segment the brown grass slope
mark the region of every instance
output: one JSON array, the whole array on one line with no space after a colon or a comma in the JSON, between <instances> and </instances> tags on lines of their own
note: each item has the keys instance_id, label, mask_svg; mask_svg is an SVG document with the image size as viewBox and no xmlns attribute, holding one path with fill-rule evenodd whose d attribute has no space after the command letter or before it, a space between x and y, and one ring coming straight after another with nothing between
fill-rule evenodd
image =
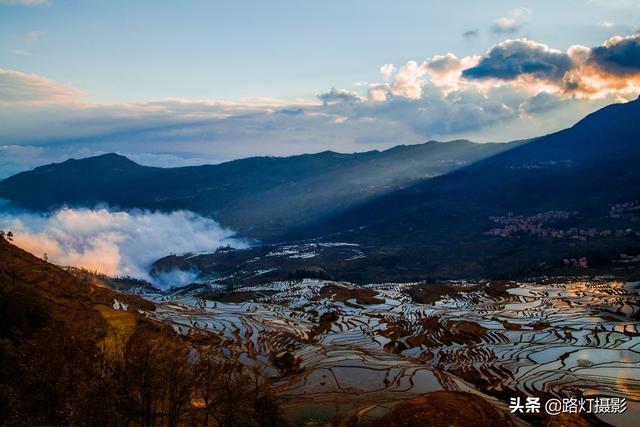
<instances>
[{"instance_id":1,"label":"brown grass slope","mask_svg":"<svg viewBox=\"0 0 640 427\"><path fill-rule=\"evenodd\" d=\"M71 426L230 426L285 425L266 382L260 381L234 362L221 359L215 338L194 334L184 337L176 335L170 326L148 319L143 312L156 309L153 304L138 297L118 293L93 276L73 270L74 274L46 262L0 239L0 426L58 425ZM116 299L128 305L127 310L117 310L112 307Z\"/></svg>"}]
</instances>

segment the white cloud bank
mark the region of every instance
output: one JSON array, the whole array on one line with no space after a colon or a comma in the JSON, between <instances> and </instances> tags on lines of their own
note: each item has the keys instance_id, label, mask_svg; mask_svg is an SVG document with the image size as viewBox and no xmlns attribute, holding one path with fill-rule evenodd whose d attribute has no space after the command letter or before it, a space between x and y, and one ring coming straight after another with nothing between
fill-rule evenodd
<instances>
[{"instance_id":1,"label":"white cloud bank","mask_svg":"<svg viewBox=\"0 0 640 427\"><path fill-rule=\"evenodd\" d=\"M113 211L106 209L80 209L64 208L47 215L28 213L14 214L6 213L0 214L0 229L13 231L15 244L39 257L46 253L51 263L81 267L112 276L128 276L148 280L162 287L179 286L187 284L194 279L194 274L184 273L172 274L160 280L152 280L148 273L150 265L158 259L171 253L181 254L187 252L213 250L220 246L247 247L246 242L233 238L234 233L212 220L187 211L176 211L169 214L137 210L131 211Z\"/></svg>"}]
</instances>

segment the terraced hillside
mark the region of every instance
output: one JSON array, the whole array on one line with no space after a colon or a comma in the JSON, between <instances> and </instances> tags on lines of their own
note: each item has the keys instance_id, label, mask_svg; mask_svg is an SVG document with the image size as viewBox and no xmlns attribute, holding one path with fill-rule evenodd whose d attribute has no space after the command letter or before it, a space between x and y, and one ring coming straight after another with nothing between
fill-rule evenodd
<instances>
[{"instance_id":1,"label":"terraced hillside","mask_svg":"<svg viewBox=\"0 0 640 427\"><path fill-rule=\"evenodd\" d=\"M187 295L145 294L159 307L149 316L173 325L176 331L187 336L200 330L210 331L219 337L221 346L238 353L243 363L270 371L277 379L276 386L285 399L285 410L299 422L310 418L329 419L339 413L355 415L361 420L377 420L402 401L439 390L495 395L494 406L501 409L512 396L569 397L598 395L628 398L628 412L622 415L606 414L582 421L596 426L600 421L630 427L640 412L640 335L638 282L626 283L609 279L565 278L525 282L390 283L357 287L348 284L314 279L296 280L238 289L222 294L217 301ZM529 417L528 422L544 424L551 420Z\"/></svg>"}]
</instances>

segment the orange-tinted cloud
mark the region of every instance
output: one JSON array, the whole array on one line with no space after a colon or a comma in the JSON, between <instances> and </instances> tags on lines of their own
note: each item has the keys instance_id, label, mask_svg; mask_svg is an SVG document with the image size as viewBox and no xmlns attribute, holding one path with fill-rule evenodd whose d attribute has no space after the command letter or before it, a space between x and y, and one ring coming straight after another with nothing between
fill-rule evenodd
<instances>
[{"instance_id":1,"label":"orange-tinted cloud","mask_svg":"<svg viewBox=\"0 0 640 427\"><path fill-rule=\"evenodd\" d=\"M8 104L72 104L81 103L82 92L74 87L70 85L55 82L43 77L12 70L0 68L0 106Z\"/></svg>"},{"instance_id":2,"label":"orange-tinted cloud","mask_svg":"<svg viewBox=\"0 0 640 427\"><path fill-rule=\"evenodd\" d=\"M244 242L232 239L233 232L220 226L214 221L183 210L165 214L145 211L112 211L105 209L77 209L65 208L44 216L30 213L0 215L0 228L13 231L15 244L39 257L46 255L51 262L94 270L112 276L131 276L149 280L148 269L153 261L171 252L182 253L193 251L213 250L228 243L237 247L247 246Z\"/></svg>"},{"instance_id":3,"label":"orange-tinted cloud","mask_svg":"<svg viewBox=\"0 0 640 427\"><path fill-rule=\"evenodd\" d=\"M602 97L613 94L623 97L634 97L640 93L640 33L625 37L619 36L613 37L604 42L602 46L595 47L590 49L583 46L572 46L568 52L574 63L574 68L564 76L563 82L565 91L570 94L585 98Z\"/></svg>"},{"instance_id":4,"label":"orange-tinted cloud","mask_svg":"<svg viewBox=\"0 0 640 427\"><path fill-rule=\"evenodd\" d=\"M463 70L461 75L464 79L481 82L485 81L508 84L525 89L544 90L568 96L591 99L615 95L623 98L636 97L640 89L640 33L625 37L617 36L605 41L603 45L591 48L578 45L570 47L566 53L526 39L507 40L489 49L476 66Z\"/></svg>"}]
</instances>

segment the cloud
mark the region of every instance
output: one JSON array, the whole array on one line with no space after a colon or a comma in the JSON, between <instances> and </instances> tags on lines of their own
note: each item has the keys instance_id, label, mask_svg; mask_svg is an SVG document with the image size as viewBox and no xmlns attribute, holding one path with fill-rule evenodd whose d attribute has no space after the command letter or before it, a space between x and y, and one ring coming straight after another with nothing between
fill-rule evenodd
<instances>
[{"instance_id":1,"label":"cloud","mask_svg":"<svg viewBox=\"0 0 640 427\"><path fill-rule=\"evenodd\" d=\"M466 39L471 39L477 37L479 34L479 30L475 29L471 30L468 30L463 33L463 37Z\"/></svg>"},{"instance_id":2,"label":"cloud","mask_svg":"<svg viewBox=\"0 0 640 427\"><path fill-rule=\"evenodd\" d=\"M69 85L57 83L43 77L12 70L4 69L0 68L0 105L10 103L14 105L21 104L43 104L50 103L55 104L79 102L82 95L81 91Z\"/></svg>"},{"instance_id":3,"label":"cloud","mask_svg":"<svg viewBox=\"0 0 640 427\"><path fill-rule=\"evenodd\" d=\"M574 68L563 77L564 89L568 94L585 98L594 98L612 95L620 97L637 97L640 92L640 41L640 33L624 37L616 36L605 41L603 45L592 48L576 45L570 47L568 53L574 63Z\"/></svg>"},{"instance_id":4,"label":"cloud","mask_svg":"<svg viewBox=\"0 0 640 427\"><path fill-rule=\"evenodd\" d=\"M449 53L445 55L436 55L424 62L424 66L432 72L439 74L445 74L454 71L458 70L460 67L460 61L453 53Z\"/></svg>"},{"instance_id":5,"label":"cloud","mask_svg":"<svg viewBox=\"0 0 640 427\"><path fill-rule=\"evenodd\" d=\"M155 282L147 272L154 261L171 253L182 253L198 251L211 251L228 244L235 247L246 247L247 243L233 238L234 233L230 230L222 228L214 221L186 211L163 213L144 211L113 211L106 209L78 209L64 208L47 215L29 213L0 215L0 228L13 231L15 244L41 258L46 253L50 261L56 264L75 266L97 271L112 276L130 276ZM189 275L175 278L183 280L171 283L159 283L167 287L184 285L195 278Z\"/></svg>"},{"instance_id":6,"label":"cloud","mask_svg":"<svg viewBox=\"0 0 640 427\"><path fill-rule=\"evenodd\" d=\"M317 95L317 98L325 104L330 104L340 102L358 102L363 99L355 92L347 90L341 89L336 89L334 86L330 91L323 93Z\"/></svg>"},{"instance_id":7,"label":"cloud","mask_svg":"<svg viewBox=\"0 0 640 427\"><path fill-rule=\"evenodd\" d=\"M602 21L598 23L598 26L605 28L612 28L616 26L615 22L611 21Z\"/></svg>"},{"instance_id":8,"label":"cloud","mask_svg":"<svg viewBox=\"0 0 640 427\"><path fill-rule=\"evenodd\" d=\"M530 8L524 7L520 7L514 9L509 12L511 16L516 18L520 18L528 16L532 14L532 10Z\"/></svg>"},{"instance_id":9,"label":"cloud","mask_svg":"<svg viewBox=\"0 0 640 427\"><path fill-rule=\"evenodd\" d=\"M557 82L561 81L566 72L570 70L573 65L571 60L567 54L549 47L543 44L524 39L504 41L493 47L485 54L477 65L463 71L462 76L471 79L485 79L492 78L502 80L513 80L523 76L528 76L534 79L550 82Z\"/></svg>"},{"instance_id":10,"label":"cloud","mask_svg":"<svg viewBox=\"0 0 640 427\"><path fill-rule=\"evenodd\" d=\"M507 91L490 91L487 96L478 90L472 87L446 94L438 87L432 83L427 82L422 87L422 97L417 99L392 95L384 102L361 104L355 113L361 120L368 118L386 123L391 129L396 128L400 124L409 128L417 135L422 135L424 139L429 139L447 135L458 135L499 121L512 119L518 115L517 106L523 100L523 96Z\"/></svg>"},{"instance_id":11,"label":"cloud","mask_svg":"<svg viewBox=\"0 0 640 427\"><path fill-rule=\"evenodd\" d=\"M32 32L28 32L25 36L25 41L29 42L30 43L34 43L40 40L44 35L44 33L40 31L30 31Z\"/></svg>"},{"instance_id":12,"label":"cloud","mask_svg":"<svg viewBox=\"0 0 640 427\"><path fill-rule=\"evenodd\" d=\"M592 48L589 55L588 64L596 67L603 72L621 76L628 76L640 73L640 33L626 37L616 36L608 40L601 46Z\"/></svg>"},{"instance_id":13,"label":"cloud","mask_svg":"<svg viewBox=\"0 0 640 427\"><path fill-rule=\"evenodd\" d=\"M562 97L546 92L540 92L534 96L526 99L520 105L520 111L525 114L533 114L548 111L557 107L563 103Z\"/></svg>"},{"instance_id":14,"label":"cloud","mask_svg":"<svg viewBox=\"0 0 640 427\"><path fill-rule=\"evenodd\" d=\"M369 88L368 94L369 98L372 102L383 102L387 100L389 95L388 84L372 84Z\"/></svg>"},{"instance_id":15,"label":"cloud","mask_svg":"<svg viewBox=\"0 0 640 427\"><path fill-rule=\"evenodd\" d=\"M507 40L489 49L476 65L462 71L462 77L470 80L483 81L491 80L506 82L535 91L545 90L583 98L601 98L613 95L621 99L628 99L636 96L640 90L640 33L628 36L615 36L605 41L602 45L591 48L578 45L571 46L566 52L553 49L546 45L525 39Z\"/></svg>"},{"instance_id":16,"label":"cloud","mask_svg":"<svg viewBox=\"0 0 640 427\"><path fill-rule=\"evenodd\" d=\"M437 87L446 95L453 91L463 90L470 85L461 78L461 73L463 69L467 69L471 67L476 66L480 59L480 56L470 56L459 58L451 53L444 55L436 55L424 61L422 66L428 73L430 82Z\"/></svg>"},{"instance_id":17,"label":"cloud","mask_svg":"<svg viewBox=\"0 0 640 427\"><path fill-rule=\"evenodd\" d=\"M283 109L277 110L278 115L279 114L283 114L291 116L296 116L305 114L304 113L304 109L300 108L285 108Z\"/></svg>"},{"instance_id":18,"label":"cloud","mask_svg":"<svg viewBox=\"0 0 640 427\"><path fill-rule=\"evenodd\" d=\"M51 1L47 0L0 0L0 5L7 5L14 6L12 5L21 6L32 6L49 5Z\"/></svg>"},{"instance_id":19,"label":"cloud","mask_svg":"<svg viewBox=\"0 0 640 427\"><path fill-rule=\"evenodd\" d=\"M381 76L386 80L384 81L389 81L394 73L396 72L396 67L392 64L385 64L380 67L379 72Z\"/></svg>"},{"instance_id":20,"label":"cloud","mask_svg":"<svg viewBox=\"0 0 640 427\"><path fill-rule=\"evenodd\" d=\"M22 49L9 49L8 51L11 53L15 55L22 56L29 56L32 54Z\"/></svg>"},{"instance_id":21,"label":"cloud","mask_svg":"<svg viewBox=\"0 0 640 427\"><path fill-rule=\"evenodd\" d=\"M385 101L391 97L402 97L410 99L418 99L422 97L423 76L427 73L424 64L420 65L415 61L409 61L398 69L392 64L386 64L379 68L380 73L385 80L385 84L376 84L370 85L368 94L369 98L375 102L381 102Z\"/></svg>"},{"instance_id":22,"label":"cloud","mask_svg":"<svg viewBox=\"0 0 640 427\"><path fill-rule=\"evenodd\" d=\"M424 67L418 65L416 61L409 61L400 68L395 75L395 82L389 85L389 92L395 96L405 97L411 99L419 99L422 94L422 77L425 75L426 71Z\"/></svg>"},{"instance_id":23,"label":"cloud","mask_svg":"<svg viewBox=\"0 0 640 427\"><path fill-rule=\"evenodd\" d=\"M508 16L504 16L496 19L491 27L491 31L496 35L514 34L520 31L523 25L523 24L518 21L528 16L532 13L531 9L522 7L511 10Z\"/></svg>"},{"instance_id":24,"label":"cloud","mask_svg":"<svg viewBox=\"0 0 640 427\"><path fill-rule=\"evenodd\" d=\"M517 33L520 29L520 25L516 21L514 18L505 17L501 17L496 19L491 27L491 31L496 34L500 35Z\"/></svg>"}]
</instances>

